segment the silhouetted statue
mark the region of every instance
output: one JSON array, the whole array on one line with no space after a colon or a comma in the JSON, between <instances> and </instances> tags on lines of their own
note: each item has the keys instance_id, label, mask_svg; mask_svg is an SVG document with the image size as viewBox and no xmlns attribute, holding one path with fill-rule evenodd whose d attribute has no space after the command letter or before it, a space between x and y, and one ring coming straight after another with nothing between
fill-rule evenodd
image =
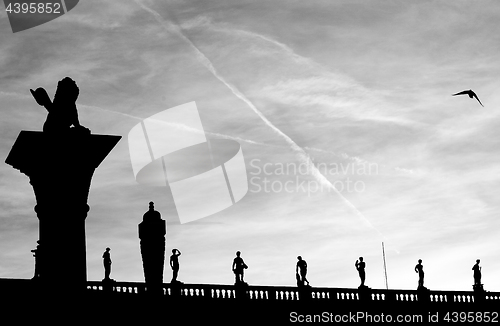
<instances>
[{"instance_id":1,"label":"silhouetted statue","mask_svg":"<svg viewBox=\"0 0 500 326\"><path fill-rule=\"evenodd\" d=\"M48 115L43 127L43 131L46 133L60 134L69 131L71 126L74 126L73 130L86 134L90 134L90 130L79 123L76 101L79 95L79 89L74 80L69 77L66 77L59 81L56 90L53 101L51 101L45 89L40 87L34 91L30 89L31 93L38 104L45 107L48 111Z\"/></svg>"},{"instance_id":2,"label":"silhouetted statue","mask_svg":"<svg viewBox=\"0 0 500 326\"><path fill-rule=\"evenodd\" d=\"M170 265L173 271L173 276L171 282L172 283L178 282L177 279L179 268L179 263L178 258L181 254L181 252L177 249L172 249L172 254L170 257Z\"/></svg>"},{"instance_id":3,"label":"silhouetted statue","mask_svg":"<svg viewBox=\"0 0 500 326\"><path fill-rule=\"evenodd\" d=\"M296 266L296 274L298 285L299 286L304 286L306 281L309 286L309 282L306 277L307 273L307 262L300 256L297 257L298 260Z\"/></svg>"},{"instance_id":4,"label":"silhouetted statue","mask_svg":"<svg viewBox=\"0 0 500 326\"><path fill-rule=\"evenodd\" d=\"M151 294L163 294L163 280L165 257L165 253L166 241L165 237L166 233L166 221L161 218L161 213L154 208L154 202L150 201L149 204L149 209L143 216L143 221L138 226L138 230L140 241L141 254L143 263L144 274L147 290Z\"/></svg>"},{"instance_id":5,"label":"silhouetted statue","mask_svg":"<svg viewBox=\"0 0 500 326\"><path fill-rule=\"evenodd\" d=\"M365 285L365 275L366 277L365 270L366 263L363 261L363 257L359 257L359 260L356 260L355 265L356 268L359 274L359 275L361 282L360 287L364 287Z\"/></svg>"},{"instance_id":6,"label":"silhouetted statue","mask_svg":"<svg viewBox=\"0 0 500 326\"><path fill-rule=\"evenodd\" d=\"M110 248L108 247L103 254L102 259L103 257L103 263L105 271L105 275L104 280L110 280L111 266L112 262L110 256Z\"/></svg>"},{"instance_id":7,"label":"silhouetted statue","mask_svg":"<svg viewBox=\"0 0 500 326\"><path fill-rule=\"evenodd\" d=\"M481 284L481 267L479 266L480 260L481 259L477 259L476 262L476 264L472 267L474 280L474 286L480 286Z\"/></svg>"},{"instance_id":8,"label":"silhouetted statue","mask_svg":"<svg viewBox=\"0 0 500 326\"><path fill-rule=\"evenodd\" d=\"M418 263L415 267L415 272L419 274L418 288L424 288L424 274L422 262L422 259L420 259L419 258Z\"/></svg>"},{"instance_id":9,"label":"silhouetted statue","mask_svg":"<svg viewBox=\"0 0 500 326\"><path fill-rule=\"evenodd\" d=\"M53 102L43 88L30 91L37 103L44 106L49 113L43 127L43 132L22 130L13 145L5 162L28 177L34 192L36 203L34 209L39 222L39 239L42 247L42 257L37 253L42 286L62 292L87 291L87 269L85 221L89 211L88 198L90 191L92 178L95 171L121 138L121 136L109 135L94 135L79 123L76 103L79 93L78 85L70 78L65 78L58 83ZM73 286L54 287L53 284L69 284ZM60 297L65 297L60 292Z\"/></svg>"},{"instance_id":10,"label":"silhouetted statue","mask_svg":"<svg viewBox=\"0 0 500 326\"><path fill-rule=\"evenodd\" d=\"M240 251L236 251L236 256L233 261L232 268L233 271L235 275L235 283L237 284L244 283L243 276L244 278L244 269L247 269L248 267L244 262L242 258L240 257L241 253Z\"/></svg>"},{"instance_id":11,"label":"silhouetted statue","mask_svg":"<svg viewBox=\"0 0 500 326\"><path fill-rule=\"evenodd\" d=\"M42 256L42 252L41 248L40 241L37 241L37 245L36 249L31 250L35 259L35 268L34 275L32 279L39 279L41 276L41 272Z\"/></svg>"}]
</instances>

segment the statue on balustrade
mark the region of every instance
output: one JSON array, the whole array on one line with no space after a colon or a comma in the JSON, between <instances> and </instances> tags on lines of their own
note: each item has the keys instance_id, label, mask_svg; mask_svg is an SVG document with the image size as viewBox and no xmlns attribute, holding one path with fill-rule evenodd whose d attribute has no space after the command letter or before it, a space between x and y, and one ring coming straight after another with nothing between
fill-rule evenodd
<instances>
[{"instance_id":1,"label":"statue on balustrade","mask_svg":"<svg viewBox=\"0 0 500 326\"><path fill-rule=\"evenodd\" d=\"M476 262L472 268L473 272L474 283L473 288L476 289L482 289L481 278L482 274L481 273L481 267L479 266L480 260L481 259L477 259Z\"/></svg>"},{"instance_id":2,"label":"statue on balustrade","mask_svg":"<svg viewBox=\"0 0 500 326\"><path fill-rule=\"evenodd\" d=\"M248 267L244 262L242 258L240 257L241 253L240 251L236 251L236 256L233 261L232 268L233 271L235 275L235 284L245 284L244 279L243 281L244 275L244 269L247 269Z\"/></svg>"},{"instance_id":3,"label":"statue on balustrade","mask_svg":"<svg viewBox=\"0 0 500 326\"><path fill-rule=\"evenodd\" d=\"M69 131L81 134L90 134L90 130L79 123L76 101L79 95L79 89L75 81L69 77L66 77L59 81L57 87L53 100L51 101L47 92L44 88L40 87L35 90L29 89L32 95L40 106L44 106L48 112L47 118L43 126L43 132L46 133L56 135L60 135Z\"/></svg>"},{"instance_id":4,"label":"statue on balustrade","mask_svg":"<svg viewBox=\"0 0 500 326\"><path fill-rule=\"evenodd\" d=\"M112 262L110 256L110 248L108 247L103 254L102 259L103 257L103 263L105 271L105 275L104 280L110 280L111 266Z\"/></svg>"},{"instance_id":5,"label":"statue on balustrade","mask_svg":"<svg viewBox=\"0 0 500 326\"><path fill-rule=\"evenodd\" d=\"M418 287L418 289L425 289L424 284L424 274L422 262L422 259L420 259L419 258L418 263L415 267L415 272L419 274Z\"/></svg>"},{"instance_id":6,"label":"statue on balustrade","mask_svg":"<svg viewBox=\"0 0 500 326\"><path fill-rule=\"evenodd\" d=\"M363 257L359 257L359 260L356 260L355 265L356 269L357 269L361 282L359 288L361 288L365 287L365 275L366 277L365 270L366 265L364 261L363 262Z\"/></svg>"},{"instance_id":7,"label":"statue on balustrade","mask_svg":"<svg viewBox=\"0 0 500 326\"><path fill-rule=\"evenodd\" d=\"M181 252L177 249L172 249L172 254L170 257L170 265L173 271L173 276L171 282L172 283L180 282L176 280L178 279L177 278L179 269L179 262L178 258L181 254Z\"/></svg>"},{"instance_id":8,"label":"statue on balustrade","mask_svg":"<svg viewBox=\"0 0 500 326\"><path fill-rule=\"evenodd\" d=\"M298 260L296 266L296 271L297 285L300 286L304 286L306 281L307 282L307 286L309 286L309 282L306 277L307 273L307 262L300 256L297 257Z\"/></svg>"}]
</instances>

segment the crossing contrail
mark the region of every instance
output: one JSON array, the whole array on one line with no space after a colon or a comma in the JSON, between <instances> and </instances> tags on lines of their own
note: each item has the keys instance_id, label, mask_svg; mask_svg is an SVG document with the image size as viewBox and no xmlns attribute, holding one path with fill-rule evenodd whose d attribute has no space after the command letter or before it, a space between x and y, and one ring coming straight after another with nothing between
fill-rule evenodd
<instances>
[{"instance_id":1,"label":"crossing contrail","mask_svg":"<svg viewBox=\"0 0 500 326\"><path fill-rule=\"evenodd\" d=\"M219 74L217 70L212 63L204 53L186 36L178 25L165 21L161 15L156 11L146 6L138 0L135 0L142 8L152 14L159 24L169 31L172 32L185 41L194 51L201 64L204 66L238 98L244 102L260 119L287 143L301 161L305 163L310 173L321 185L326 187L336 193L341 199L356 215L365 225L375 230L381 237L385 238L381 232L348 200L338 191L335 187L316 167L307 152L299 146L287 135L277 127L269 120L265 116L236 86L225 80L225 78Z\"/></svg>"}]
</instances>

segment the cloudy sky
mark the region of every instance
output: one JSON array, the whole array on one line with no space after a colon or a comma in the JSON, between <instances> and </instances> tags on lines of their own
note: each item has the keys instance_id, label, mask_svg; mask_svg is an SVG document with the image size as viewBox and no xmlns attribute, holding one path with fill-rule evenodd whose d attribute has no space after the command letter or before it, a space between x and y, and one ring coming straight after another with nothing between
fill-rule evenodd
<instances>
[{"instance_id":1,"label":"cloudy sky","mask_svg":"<svg viewBox=\"0 0 500 326\"><path fill-rule=\"evenodd\" d=\"M233 284L231 263L238 249L249 267L244 278L249 284L294 286L296 256L301 255L308 263L310 285L321 287L358 287L359 279L353 263L360 256L365 257L368 287L385 288L382 247L385 242L389 288L416 289L418 277L413 268L419 259L423 259L427 288L439 290L472 290L472 265L480 257L486 291L500 291L500 231L500 137L500 91L500 3L496 1L301 1L230 0L171 1L82 1L64 16L43 25L13 34L5 11L0 12L0 156L5 159L20 130L41 130L47 112L32 99L28 88L44 87L52 97L58 80L70 75L80 87L78 105L80 122L94 133L124 136L95 173L88 201L91 208L86 221L88 280L103 279L102 252L110 246L113 263L111 278L121 281L144 281L137 228L151 200L167 222L167 257L173 247L181 250L179 279L187 283ZM236 204L214 215L181 225L170 189L140 184L134 179L127 136L131 129L146 118L170 108L195 101L208 139L231 139L240 142L246 165L249 192ZM0 278L32 278L34 262L31 252L38 238L38 221L33 208L36 203L28 177L6 164L0 166ZM469 89L475 90L485 107L475 100L450 94ZM169 283L172 270L165 266L164 281Z\"/></svg>"}]
</instances>

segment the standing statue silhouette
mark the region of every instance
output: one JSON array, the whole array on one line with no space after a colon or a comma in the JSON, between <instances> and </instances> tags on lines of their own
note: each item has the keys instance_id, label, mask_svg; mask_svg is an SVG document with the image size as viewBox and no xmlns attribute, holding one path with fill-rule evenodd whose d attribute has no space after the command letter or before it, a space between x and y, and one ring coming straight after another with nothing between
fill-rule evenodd
<instances>
[{"instance_id":1,"label":"standing statue silhouette","mask_svg":"<svg viewBox=\"0 0 500 326\"><path fill-rule=\"evenodd\" d=\"M472 267L473 273L474 282L474 286L480 286L481 284L481 267L479 266L480 260L481 259L477 259L476 262L476 264Z\"/></svg>"},{"instance_id":2,"label":"standing statue silhouette","mask_svg":"<svg viewBox=\"0 0 500 326\"><path fill-rule=\"evenodd\" d=\"M103 259L103 263L105 271L105 275L104 280L110 280L111 266L112 262L110 256L110 248L108 247L105 252L104 252L102 257Z\"/></svg>"},{"instance_id":3,"label":"standing statue silhouette","mask_svg":"<svg viewBox=\"0 0 500 326\"><path fill-rule=\"evenodd\" d=\"M359 275L361 282L360 286L358 287L364 287L365 285L365 275L366 277L365 270L366 263L363 261L363 257L359 257L359 261L357 260L356 259L355 266L356 268L359 274Z\"/></svg>"},{"instance_id":4,"label":"standing statue silhouette","mask_svg":"<svg viewBox=\"0 0 500 326\"><path fill-rule=\"evenodd\" d=\"M303 286L306 284L303 282L307 282L308 287L309 286L309 282L306 277L307 273L307 262L300 256L297 257L298 260L296 266L296 273L297 277L298 285Z\"/></svg>"},{"instance_id":5,"label":"standing statue silhouette","mask_svg":"<svg viewBox=\"0 0 500 326\"><path fill-rule=\"evenodd\" d=\"M244 262L242 258L240 257L241 253L240 251L236 251L236 256L233 261L232 268L233 271L235 275L235 284L243 284L244 282L244 269L247 269L248 267Z\"/></svg>"},{"instance_id":6,"label":"standing statue silhouette","mask_svg":"<svg viewBox=\"0 0 500 326\"><path fill-rule=\"evenodd\" d=\"M178 258L181 254L181 252L177 249L172 249L172 254L170 257L170 265L173 271L173 276L171 282L172 283L178 282L177 279L179 268L179 263Z\"/></svg>"},{"instance_id":7,"label":"standing statue silhouette","mask_svg":"<svg viewBox=\"0 0 500 326\"><path fill-rule=\"evenodd\" d=\"M424 288L424 274L422 262L422 259L420 259L419 258L418 263L415 267L415 272L419 274L418 288L420 289Z\"/></svg>"}]
</instances>

